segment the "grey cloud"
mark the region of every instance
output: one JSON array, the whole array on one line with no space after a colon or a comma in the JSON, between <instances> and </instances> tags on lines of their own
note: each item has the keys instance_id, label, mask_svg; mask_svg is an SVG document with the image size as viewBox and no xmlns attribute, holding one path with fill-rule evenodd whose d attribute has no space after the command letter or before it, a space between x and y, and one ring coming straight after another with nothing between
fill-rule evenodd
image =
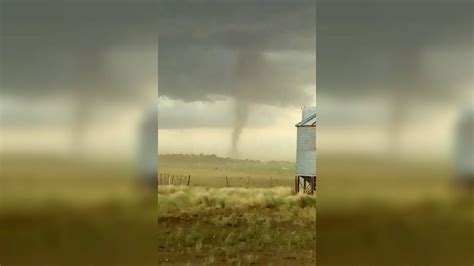
<instances>
[{"instance_id":1,"label":"grey cloud","mask_svg":"<svg viewBox=\"0 0 474 266\"><path fill-rule=\"evenodd\" d=\"M180 47L160 48L159 94L186 101L201 100L211 101L214 95L230 96L240 98L253 103L262 103L282 106L289 105L299 106L311 102L311 96L304 90L306 86L315 85L315 57L304 53L293 53L283 54L279 57L257 53L253 54L249 50L244 63L248 74L258 78L257 85L249 85L242 89L239 81L242 77L238 72L239 62L244 52L226 49L217 49L184 45ZM256 59L260 57L265 59Z\"/></svg>"},{"instance_id":2,"label":"grey cloud","mask_svg":"<svg viewBox=\"0 0 474 266\"><path fill-rule=\"evenodd\" d=\"M317 62L318 72L318 85L320 96L331 95L358 97L389 95L395 90L403 93L403 97L425 101L454 101L466 88L460 88L460 85L472 79L473 62L472 13L473 5L471 1L385 1L381 2L365 1L342 1L334 2L324 1L318 4L318 26L317 30L318 40L317 45L319 50Z\"/></svg>"},{"instance_id":3,"label":"grey cloud","mask_svg":"<svg viewBox=\"0 0 474 266\"><path fill-rule=\"evenodd\" d=\"M172 23L174 31L160 34L159 91L161 95L187 100L210 100L210 96L216 94L235 97L249 102L279 105L301 105L307 103L311 97L304 92L304 87L315 83L315 2L295 2L283 1L274 3L264 2L251 3L243 1L239 2L199 5L200 4L170 5L182 19L174 19ZM297 51L306 55L306 59L299 62L294 60L270 60L263 54L267 52L287 53L292 51ZM247 83L248 91L240 85L243 78L237 71L244 57L246 70L259 78L251 85Z\"/></svg>"},{"instance_id":4,"label":"grey cloud","mask_svg":"<svg viewBox=\"0 0 474 266\"><path fill-rule=\"evenodd\" d=\"M228 95L231 89L221 83L229 82L229 75L207 61L213 60L228 63L236 58L229 58L245 48L260 52L296 50L315 55L315 1L143 1L114 3L96 0L92 1L40 1L35 3L19 1L2 1L2 9L7 11L2 14L2 92L19 96L47 96L51 94L65 94L76 93L80 90L99 98L116 98L126 101L133 101L135 92L145 83L156 79L156 72L149 68L155 67L157 39L159 34L160 54L160 95L189 100L208 99L210 94ZM149 58L141 58L142 64L131 70L112 68L104 58L117 47L126 47L129 51L144 50ZM187 63L209 68L204 76L189 72L186 67L179 68L180 73L168 76L166 68L174 68ZM302 77L300 66L288 66L284 71L289 80L294 76ZM286 101L299 84L284 87L290 95L272 94L278 96L280 104ZM304 84L314 75L315 66L306 64ZM204 84L198 79L207 78L210 74L220 79ZM180 86L184 80L192 80L192 88ZM212 51L208 60L202 58L207 49ZM200 58L184 58L180 53ZM125 83L119 77L130 76ZM295 92L302 99L307 95ZM175 79L174 85L165 79ZM283 89L275 87L275 92ZM184 49L177 52L176 47ZM175 65L171 60L177 61Z\"/></svg>"},{"instance_id":5,"label":"grey cloud","mask_svg":"<svg viewBox=\"0 0 474 266\"><path fill-rule=\"evenodd\" d=\"M315 50L316 11L318 9L318 48L321 52L318 56L320 93L337 95L348 91L373 93L393 84L404 75L394 68L394 59L401 53L410 53L416 57L426 47L441 47L446 50L457 50L466 55L465 60L447 59L456 62L448 67L460 69L456 74L447 71L443 83L430 84L445 87L470 76L469 70L472 66L472 1L398 1L394 0L376 1L319 1L316 9L314 1L180 1L124 1L118 2L96 1L2 1L2 51L3 91L17 95L23 92L50 92L67 90L84 79L78 65L89 56L91 68L98 62L92 59L116 45L138 44L155 48L158 32L163 46L178 46L186 44L194 44L216 49L240 50L246 48L270 50L297 50L313 54ZM183 92L174 92L164 85L159 94L183 98ZM136 84L128 84L122 91L136 90ZM135 78L137 84L145 79L155 79L151 76ZM119 85L107 79L115 91ZM123 93L125 100L130 100L130 93ZM294 73L289 70L285 74L291 78ZM409 55L407 61L399 65L410 65ZM155 55L150 51L150 61ZM166 67L166 59L161 64ZM430 79L429 75L423 79Z\"/></svg>"},{"instance_id":6,"label":"grey cloud","mask_svg":"<svg viewBox=\"0 0 474 266\"><path fill-rule=\"evenodd\" d=\"M176 129L199 128L229 128L234 126L234 111L232 106L227 106L233 102L225 101L215 102L211 104L207 102L196 101L190 102L184 102L180 100L172 100L164 97L160 99L158 107L158 120L160 129ZM258 113L258 115L249 116L247 123L247 127L258 128L270 127L276 120L276 118L286 115L287 110L265 105L261 105L248 109L254 113Z\"/></svg>"}]
</instances>

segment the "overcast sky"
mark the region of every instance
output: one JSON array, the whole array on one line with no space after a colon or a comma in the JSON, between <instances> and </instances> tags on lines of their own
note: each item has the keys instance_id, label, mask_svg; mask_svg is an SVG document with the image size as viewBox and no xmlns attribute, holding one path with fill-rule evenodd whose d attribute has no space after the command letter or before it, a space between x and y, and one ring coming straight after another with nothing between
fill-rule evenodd
<instances>
[{"instance_id":1,"label":"overcast sky","mask_svg":"<svg viewBox=\"0 0 474 266\"><path fill-rule=\"evenodd\" d=\"M423 121L425 128L438 127L441 120L446 130L431 142L448 143L447 133L458 111L472 96L473 84L472 1L318 1L318 8L314 1L123 1L119 4L101 0L87 1L2 1L1 66L2 128L17 131L27 125L63 131L64 139L88 137L106 124L116 132L127 132L128 149L133 149L133 134L145 109L154 108L158 96L160 147L161 153L192 152L214 153L258 159L293 159L296 140L294 125L300 117L300 106L315 105L317 83L319 116L322 124L331 134L318 133L324 143L344 143L333 136L358 129L364 138L386 140L385 132L396 127L416 132L416 125ZM106 140L99 134L96 143ZM324 136L331 136L332 141L324 141ZM264 146L255 152L256 144ZM71 131L83 133L67 135Z\"/></svg>"}]
</instances>

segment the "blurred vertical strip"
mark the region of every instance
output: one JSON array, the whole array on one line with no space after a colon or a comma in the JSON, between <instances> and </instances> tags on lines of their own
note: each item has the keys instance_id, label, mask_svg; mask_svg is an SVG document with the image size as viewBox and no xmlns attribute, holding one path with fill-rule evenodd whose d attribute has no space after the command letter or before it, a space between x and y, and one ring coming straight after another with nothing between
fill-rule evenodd
<instances>
[{"instance_id":1,"label":"blurred vertical strip","mask_svg":"<svg viewBox=\"0 0 474 266\"><path fill-rule=\"evenodd\" d=\"M154 187L157 155L156 142L157 65L158 1L66 1L56 0L24 1L2 0L0 4L1 23L0 44L0 194L0 265L157 265L154 235L156 228L156 187ZM154 166L154 171L144 171Z\"/></svg>"},{"instance_id":2,"label":"blurred vertical strip","mask_svg":"<svg viewBox=\"0 0 474 266\"><path fill-rule=\"evenodd\" d=\"M317 77L318 99L318 187L317 260L318 266L329 265L469 265L473 263L474 237L474 200L472 182L473 172L466 167L466 161L473 163L472 129L460 134L458 125L462 119L467 120L472 110L474 97L473 2L460 0L449 1L437 0L402 1L398 0L371 1L361 0L343 0L337 1L319 0L317 4ZM459 179L457 167L462 167L463 179Z\"/></svg>"}]
</instances>

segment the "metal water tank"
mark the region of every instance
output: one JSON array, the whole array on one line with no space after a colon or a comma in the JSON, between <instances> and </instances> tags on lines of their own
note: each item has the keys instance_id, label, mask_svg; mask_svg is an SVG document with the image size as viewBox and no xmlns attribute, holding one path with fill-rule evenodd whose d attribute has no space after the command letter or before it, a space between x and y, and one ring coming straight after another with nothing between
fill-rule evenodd
<instances>
[{"instance_id":1,"label":"metal water tank","mask_svg":"<svg viewBox=\"0 0 474 266\"><path fill-rule=\"evenodd\" d=\"M297 130L297 147L296 170L296 176L316 176L316 107L305 107L302 111L302 121L296 124Z\"/></svg>"}]
</instances>

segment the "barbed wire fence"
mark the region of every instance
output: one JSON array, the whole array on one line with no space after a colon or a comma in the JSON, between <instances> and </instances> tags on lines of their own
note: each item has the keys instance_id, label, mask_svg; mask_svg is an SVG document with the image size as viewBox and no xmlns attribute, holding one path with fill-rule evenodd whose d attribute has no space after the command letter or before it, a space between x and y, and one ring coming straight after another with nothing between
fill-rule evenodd
<instances>
[{"instance_id":1,"label":"barbed wire fence","mask_svg":"<svg viewBox=\"0 0 474 266\"><path fill-rule=\"evenodd\" d=\"M267 177L237 176L225 176L222 181L218 181L214 184L219 186L230 187L271 187L285 185L280 178L276 178L272 176ZM191 174L181 174L163 173L158 174L158 185L163 186L191 186Z\"/></svg>"},{"instance_id":2,"label":"barbed wire fence","mask_svg":"<svg viewBox=\"0 0 474 266\"><path fill-rule=\"evenodd\" d=\"M160 173L158 177L158 185L162 185L160 186L166 185L171 186L169 185L180 186L190 186L191 179L191 175L175 174L164 173Z\"/></svg>"}]
</instances>

